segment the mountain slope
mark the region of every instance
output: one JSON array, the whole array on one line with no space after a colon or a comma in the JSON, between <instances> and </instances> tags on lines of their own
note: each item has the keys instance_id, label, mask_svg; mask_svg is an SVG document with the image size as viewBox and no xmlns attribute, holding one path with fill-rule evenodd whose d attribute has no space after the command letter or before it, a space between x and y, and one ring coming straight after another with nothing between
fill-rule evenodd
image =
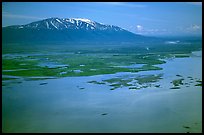
<instances>
[{"instance_id":1,"label":"mountain slope","mask_svg":"<svg viewBox=\"0 0 204 135\"><path fill-rule=\"evenodd\" d=\"M110 25L106 25L93 21L87 19L75 18L67 19L53 18L50 18L39 21L33 22L29 24L23 25L17 25L5 27L2 29L2 33L3 41L4 43L27 42L135 42L142 41L146 38L145 37L140 35L135 34L116 26Z\"/></svg>"}]
</instances>

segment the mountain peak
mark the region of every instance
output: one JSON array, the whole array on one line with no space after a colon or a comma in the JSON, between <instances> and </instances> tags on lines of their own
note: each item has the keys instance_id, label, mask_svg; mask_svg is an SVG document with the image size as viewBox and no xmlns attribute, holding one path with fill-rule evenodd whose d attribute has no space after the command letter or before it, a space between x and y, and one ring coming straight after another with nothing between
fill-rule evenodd
<instances>
[{"instance_id":1,"label":"mountain peak","mask_svg":"<svg viewBox=\"0 0 204 135\"><path fill-rule=\"evenodd\" d=\"M89 23L92 22L94 22L90 20L85 18L72 18L70 19L78 20Z\"/></svg>"},{"instance_id":2,"label":"mountain peak","mask_svg":"<svg viewBox=\"0 0 204 135\"><path fill-rule=\"evenodd\" d=\"M125 30L117 26L111 25L107 25L93 21L89 19L85 18L65 18L51 17L46 19L34 22L24 25L22 25L10 26L15 29L25 29L23 28L30 29L34 29L41 30L39 29L56 30L68 30L72 29L83 30L93 30L91 31L99 30L106 31L104 30L113 31L125 31Z\"/></svg>"},{"instance_id":3,"label":"mountain peak","mask_svg":"<svg viewBox=\"0 0 204 135\"><path fill-rule=\"evenodd\" d=\"M34 22L24 25L19 25L4 27L5 39L4 41L13 42L22 41L32 41L34 40L39 42L42 41L84 41L91 42L89 41L106 42L111 42L120 41L124 42L135 41L138 37L142 37L141 36L130 32L117 26L111 25L107 25L93 21L89 19L83 18L64 18L53 17Z\"/></svg>"}]
</instances>

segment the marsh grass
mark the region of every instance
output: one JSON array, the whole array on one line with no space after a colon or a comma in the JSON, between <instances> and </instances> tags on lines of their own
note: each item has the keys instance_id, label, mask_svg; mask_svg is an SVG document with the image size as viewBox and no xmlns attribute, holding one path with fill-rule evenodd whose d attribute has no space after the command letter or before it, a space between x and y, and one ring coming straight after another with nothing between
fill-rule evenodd
<instances>
[{"instance_id":1,"label":"marsh grass","mask_svg":"<svg viewBox=\"0 0 204 135\"><path fill-rule=\"evenodd\" d=\"M198 83L196 84L194 85L196 86L201 86L202 88L202 81L200 80L195 81Z\"/></svg>"},{"instance_id":2,"label":"marsh grass","mask_svg":"<svg viewBox=\"0 0 204 135\"><path fill-rule=\"evenodd\" d=\"M94 81L90 81L87 83L100 84L106 84L112 87L110 90L113 90L124 87L128 87L130 89L139 89L143 88L152 87L159 88L160 86L160 84L156 84L156 82L157 82L161 79L162 79L163 74L160 74L156 75L151 75L135 76L133 75L129 76L125 76L113 78L107 79L106 80L102 80L102 82L98 82L93 80Z\"/></svg>"},{"instance_id":3,"label":"marsh grass","mask_svg":"<svg viewBox=\"0 0 204 135\"><path fill-rule=\"evenodd\" d=\"M177 79L172 81L173 85L176 86L183 85L183 80L185 79L181 78L183 79Z\"/></svg>"},{"instance_id":4,"label":"marsh grass","mask_svg":"<svg viewBox=\"0 0 204 135\"><path fill-rule=\"evenodd\" d=\"M157 56L154 57L142 58L147 55L132 55L134 54L119 55L99 53L100 54L61 54L59 53L58 55L48 54L34 55L30 54L29 56L22 57L18 56L18 57L13 56L14 58L13 59L9 59L7 55L7 57L3 57L2 66L3 70L5 70L3 74L8 75L28 77L31 76L53 76L57 77L76 76L87 76L105 74L113 74L119 72L135 72L151 70L159 70L163 69L156 66L154 65L159 64L161 64L165 62L156 58ZM125 65L127 66L132 64L133 63L142 64L146 64L141 67L135 68L113 67L116 66ZM54 67L52 67L46 66L46 63L56 63L60 65L69 65L65 67L52 66ZM7 72L6 70L17 70L15 71L11 71ZM73 72L77 70L78 71L84 71L82 72ZM43 62L45 66L40 66L40 64L43 64ZM27 70L22 70L20 71L17 69L25 69ZM95 69L96 70L91 70L91 69Z\"/></svg>"},{"instance_id":5,"label":"marsh grass","mask_svg":"<svg viewBox=\"0 0 204 135\"><path fill-rule=\"evenodd\" d=\"M9 75L23 77L61 77L84 76L89 76L107 74L112 74L120 72L130 72L134 73L136 72L154 70L163 70L156 65L166 63L163 59L175 57L181 57L188 56L191 51L197 49L200 45L199 43L196 48L194 44L194 46L188 46L184 49L178 46L174 48L171 46L168 47L167 45L161 48L160 44L150 47L151 49L148 51L143 47L150 44L132 45L112 45L114 44L106 45L96 45L82 44L76 45L67 43L49 44L34 44L22 43L20 44L3 44L2 57L2 65L3 75ZM69 65L66 67L55 67L49 68L49 66L40 66L41 63L46 65L46 63L56 63L60 65ZM133 64L145 64L141 67L127 68ZM122 81L123 85L127 84L126 82ZM81 72L73 72L75 71L83 71ZM20 69L26 69L24 70L18 70ZM142 82L142 79L138 80ZM8 71L9 70L15 70L13 71Z\"/></svg>"}]
</instances>

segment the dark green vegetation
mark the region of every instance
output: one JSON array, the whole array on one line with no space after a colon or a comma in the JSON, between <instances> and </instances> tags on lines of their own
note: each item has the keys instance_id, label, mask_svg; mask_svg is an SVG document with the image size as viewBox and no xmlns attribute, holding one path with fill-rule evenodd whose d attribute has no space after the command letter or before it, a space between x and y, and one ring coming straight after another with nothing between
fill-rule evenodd
<instances>
[{"instance_id":1,"label":"dark green vegetation","mask_svg":"<svg viewBox=\"0 0 204 135\"><path fill-rule=\"evenodd\" d=\"M152 56L152 54L142 55L137 55L133 54L127 55L119 55L115 56L112 54L56 54L40 55L34 56L33 54L23 57L22 56L16 57L12 59L4 57L2 62L3 66L3 75L22 76L26 77L31 76L53 76L57 77L74 76L86 76L104 74L110 74L120 72L136 72L148 70L160 70L160 68L154 65L164 63L164 61L158 60L151 57L147 58L142 58L145 56ZM142 67L138 68L130 68L132 69L119 67L116 66L123 65L131 65L132 63L147 64Z\"/></svg>"},{"instance_id":2,"label":"dark green vegetation","mask_svg":"<svg viewBox=\"0 0 204 135\"><path fill-rule=\"evenodd\" d=\"M101 82L93 81L89 81L88 83L101 84L105 84L105 82Z\"/></svg>"},{"instance_id":3,"label":"dark green vegetation","mask_svg":"<svg viewBox=\"0 0 204 135\"><path fill-rule=\"evenodd\" d=\"M199 80L195 82L199 83L194 86L201 86L202 88L202 82L203 81Z\"/></svg>"},{"instance_id":4,"label":"dark green vegetation","mask_svg":"<svg viewBox=\"0 0 204 135\"><path fill-rule=\"evenodd\" d=\"M190 76L189 76L184 79L184 77L180 75L177 74L176 77L179 79L176 79L169 83L172 83L173 85L174 86L169 89L180 89L180 85L181 86L185 85L186 87L190 87L190 84L194 83L198 83L194 85L197 86L201 86L202 88L202 80L196 79L198 78L194 78Z\"/></svg>"},{"instance_id":5,"label":"dark green vegetation","mask_svg":"<svg viewBox=\"0 0 204 135\"><path fill-rule=\"evenodd\" d=\"M180 87L171 87L173 88L169 88L172 89L180 89Z\"/></svg>"},{"instance_id":6,"label":"dark green vegetation","mask_svg":"<svg viewBox=\"0 0 204 135\"><path fill-rule=\"evenodd\" d=\"M179 85L180 86L184 84L183 81L185 79L182 78L181 79L177 79L172 81L171 83L173 83L174 87L170 88L171 89L180 89ZM175 75L178 77L183 77L181 75L177 75L179 74ZM185 82L185 84L186 84L186 83Z\"/></svg>"},{"instance_id":7,"label":"dark green vegetation","mask_svg":"<svg viewBox=\"0 0 204 135\"><path fill-rule=\"evenodd\" d=\"M183 82L181 82L185 79L176 79L178 80L173 80L172 82L174 86L184 85L183 84Z\"/></svg>"},{"instance_id":8,"label":"dark green vegetation","mask_svg":"<svg viewBox=\"0 0 204 135\"><path fill-rule=\"evenodd\" d=\"M48 83L40 83L40 85L46 85Z\"/></svg>"},{"instance_id":9,"label":"dark green vegetation","mask_svg":"<svg viewBox=\"0 0 204 135\"><path fill-rule=\"evenodd\" d=\"M56 77L75 76L86 76L104 74L110 74L120 72L136 72L150 70L162 70L155 65L165 63L165 61L159 59L162 57L170 57L170 55L159 55L155 53L145 53L145 51L142 53L131 53L126 52L119 53L121 52L115 52L117 49L111 51L111 46L109 50L102 50L106 48L94 48L96 52L94 53L88 51L89 48L87 46L87 51L84 47L80 48L86 50L79 50L76 48L71 48L72 51L66 51L66 47L64 52L57 50L54 53L51 48L50 51L46 50L38 50L39 48L33 48L33 51L31 48L25 47L26 52L11 53L3 55L2 68L4 75L21 76L25 77L34 76L45 76L43 77L50 76ZM135 64L145 64L141 67L136 68L120 67L121 66L128 66ZM8 47L7 51L9 52L11 51ZM16 49L20 51L21 49L19 48Z\"/></svg>"},{"instance_id":10,"label":"dark green vegetation","mask_svg":"<svg viewBox=\"0 0 204 135\"><path fill-rule=\"evenodd\" d=\"M100 82L94 81L90 81L87 83L102 84L106 84L112 87L110 90L114 90L118 88L127 87L130 89L136 89L134 90L138 89L150 87L155 87L157 88L161 86L155 83L157 82L161 79L162 75L163 74L159 74L157 75L144 75L140 76L136 75L125 75L120 77L108 79L107 80L103 80Z\"/></svg>"},{"instance_id":11,"label":"dark green vegetation","mask_svg":"<svg viewBox=\"0 0 204 135\"><path fill-rule=\"evenodd\" d=\"M109 113L102 113L104 114L100 114L103 115L107 115Z\"/></svg>"},{"instance_id":12,"label":"dark green vegetation","mask_svg":"<svg viewBox=\"0 0 204 135\"><path fill-rule=\"evenodd\" d=\"M162 79L162 74L158 74L160 75L150 75L140 76L140 77L135 80L137 80L139 84L150 83L148 82L152 83L150 82L156 82L160 79ZM157 85L157 87L158 87L158 86Z\"/></svg>"},{"instance_id":13,"label":"dark green vegetation","mask_svg":"<svg viewBox=\"0 0 204 135\"><path fill-rule=\"evenodd\" d=\"M33 80L43 79L51 77L55 78L59 77L74 76L87 76L105 74L113 74L119 72L135 72L151 70L161 70L162 68L158 67L158 64L162 64L166 62L162 59L166 59L176 57L187 57L193 51L199 50L203 47L199 40L186 39L185 42L191 42L191 44L182 44L182 42L178 45L172 45L164 44L163 39L156 43L149 41L146 43L129 43L111 44L97 43L91 44L83 43L77 44L65 43L51 44L35 44L29 43L3 44L2 49L2 74L9 76L17 76ZM130 68L127 66L136 65L139 64L144 64L140 67L136 67ZM142 78L137 83L142 83L150 80ZM128 80L121 81L122 85L127 85ZM114 84L110 84L114 87L120 87L120 85ZM9 77L3 77L3 80L9 80ZM129 88L134 90L134 87ZM153 76L149 76L150 79Z\"/></svg>"},{"instance_id":14,"label":"dark green vegetation","mask_svg":"<svg viewBox=\"0 0 204 135\"><path fill-rule=\"evenodd\" d=\"M183 128L185 128L189 129L191 127L187 126L183 126Z\"/></svg>"}]
</instances>

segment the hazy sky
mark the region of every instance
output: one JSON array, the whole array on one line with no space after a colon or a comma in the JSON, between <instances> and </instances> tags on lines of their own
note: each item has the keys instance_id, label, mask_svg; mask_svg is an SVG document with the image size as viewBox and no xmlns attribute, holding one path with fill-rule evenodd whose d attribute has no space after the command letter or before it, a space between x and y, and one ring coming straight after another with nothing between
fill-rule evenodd
<instances>
[{"instance_id":1,"label":"hazy sky","mask_svg":"<svg viewBox=\"0 0 204 135\"><path fill-rule=\"evenodd\" d=\"M116 25L132 32L141 34L146 35L161 35L159 36L168 35L202 35L202 2L58 2L3 2L2 5L2 26L17 25L21 25L51 17L68 18L87 18L91 20L106 24Z\"/></svg>"}]
</instances>

